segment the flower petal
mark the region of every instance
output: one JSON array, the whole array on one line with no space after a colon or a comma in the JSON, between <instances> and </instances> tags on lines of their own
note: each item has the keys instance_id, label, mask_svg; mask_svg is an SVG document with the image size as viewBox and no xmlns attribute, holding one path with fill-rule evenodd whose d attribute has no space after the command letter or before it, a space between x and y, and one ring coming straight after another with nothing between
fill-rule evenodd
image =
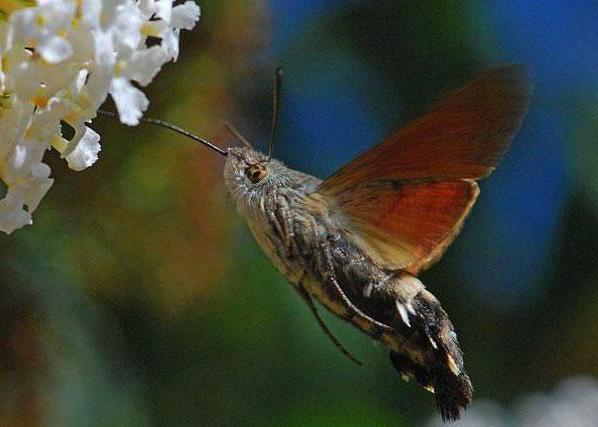
<instances>
[{"instance_id":1,"label":"flower petal","mask_svg":"<svg viewBox=\"0 0 598 427\"><path fill-rule=\"evenodd\" d=\"M191 30L199 19L200 17L200 9L198 5L192 1L188 1L183 4L175 7L172 12L172 18L170 23L174 28L181 29Z\"/></svg>"},{"instance_id":2,"label":"flower petal","mask_svg":"<svg viewBox=\"0 0 598 427\"><path fill-rule=\"evenodd\" d=\"M24 226L32 224L31 214L25 211L23 208L22 200L9 188L9 189L6 195L0 202L0 231L9 234L15 230Z\"/></svg>"},{"instance_id":3,"label":"flower petal","mask_svg":"<svg viewBox=\"0 0 598 427\"><path fill-rule=\"evenodd\" d=\"M150 48L140 51L135 51L131 57L127 69L127 74L130 79L137 81L140 85L145 86L151 82L162 66L168 60L168 56L160 46L155 45Z\"/></svg>"},{"instance_id":4,"label":"flower petal","mask_svg":"<svg viewBox=\"0 0 598 427\"><path fill-rule=\"evenodd\" d=\"M179 38L180 30L176 29L172 30L166 30L162 35L162 41L161 45L163 49L170 59L171 58L175 63L178 58L179 52Z\"/></svg>"},{"instance_id":5,"label":"flower petal","mask_svg":"<svg viewBox=\"0 0 598 427\"><path fill-rule=\"evenodd\" d=\"M174 0L157 0L155 3L156 16L161 19L170 24L173 9L172 5Z\"/></svg>"},{"instance_id":6,"label":"flower petal","mask_svg":"<svg viewBox=\"0 0 598 427\"><path fill-rule=\"evenodd\" d=\"M100 137L94 130L85 126L85 130L83 135L77 143L73 150L65 156L69 167L70 168L76 171L80 171L94 164L98 158L98 154L101 149L101 147L99 143Z\"/></svg>"},{"instance_id":7,"label":"flower petal","mask_svg":"<svg viewBox=\"0 0 598 427\"><path fill-rule=\"evenodd\" d=\"M114 26L115 36L114 43L125 46L132 50L138 48L142 41L141 28L144 18L138 7L134 4L131 3L120 6L116 16Z\"/></svg>"},{"instance_id":8,"label":"flower petal","mask_svg":"<svg viewBox=\"0 0 598 427\"><path fill-rule=\"evenodd\" d=\"M49 178L50 173L50 169L45 163L38 163L32 167L30 179L20 188L15 186L15 189L22 190L23 204L27 206L27 211L31 214L38 206L42 199L53 184L53 179Z\"/></svg>"},{"instance_id":9,"label":"flower petal","mask_svg":"<svg viewBox=\"0 0 598 427\"><path fill-rule=\"evenodd\" d=\"M46 146L31 140L27 139L20 143L12 145L10 150L5 157L2 172L2 180L10 186L18 182L29 179L33 165L41 162Z\"/></svg>"},{"instance_id":10,"label":"flower petal","mask_svg":"<svg viewBox=\"0 0 598 427\"><path fill-rule=\"evenodd\" d=\"M38 46L39 52L43 59L50 64L57 64L69 58L73 54L73 50L69 42L65 38L57 36L52 36L43 43Z\"/></svg>"},{"instance_id":11,"label":"flower petal","mask_svg":"<svg viewBox=\"0 0 598 427\"><path fill-rule=\"evenodd\" d=\"M130 125L137 125L141 116L143 111L147 109L149 102L144 93L133 86L124 78L117 78L112 81L110 88L110 92L115 102L121 122Z\"/></svg>"}]
</instances>

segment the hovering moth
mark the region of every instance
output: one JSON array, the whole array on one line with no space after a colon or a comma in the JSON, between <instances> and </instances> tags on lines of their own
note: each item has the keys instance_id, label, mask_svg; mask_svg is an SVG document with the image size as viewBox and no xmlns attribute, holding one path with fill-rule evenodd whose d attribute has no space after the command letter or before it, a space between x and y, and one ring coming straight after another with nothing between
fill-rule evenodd
<instances>
[{"instance_id":1,"label":"hovering moth","mask_svg":"<svg viewBox=\"0 0 598 427\"><path fill-rule=\"evenodd\" d=\"M314 299L332 313L389 348L391 362L405 381L413 380L435 395L438 408L444 420L456 420L472 401L473 387L464 367L463 357L453 325L437 298L416 277L441 257L459 232L479 193L478 180L489 176L498 164L518 129L528 107L530 87L524 66L510 65L485 72L465 86L450 93L427 114L412 122L323 180L288 167L270 156L277 122L281 76L277 73L273 124L268 155L258 152L232 128L228 128L246 145L223 150L197 137L191 136L226 156L224 174L225 185L260 246L310 309L324 332L345 355L359 363L330 332L317 312Z\"/></svg>"}]
</instances>

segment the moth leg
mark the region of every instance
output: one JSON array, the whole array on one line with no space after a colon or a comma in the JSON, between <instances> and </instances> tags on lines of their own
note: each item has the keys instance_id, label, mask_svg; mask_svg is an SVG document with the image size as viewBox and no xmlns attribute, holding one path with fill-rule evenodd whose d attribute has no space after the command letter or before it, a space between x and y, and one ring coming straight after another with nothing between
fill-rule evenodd
<instances>
[{"instance_id":1,"label":"moth leg","mask_svg":"<svg viewBox=\"0 0 598 427\"><path fill-rule=\"evenodd\" d=\"M346 295L336 280L334 273L334 268L330 254L329 250L325 250L326 258L330 273L329 277L330 281L335 289L342 300L351 311L356 315L360 317L370 323L383 330L391 330L393 328L372 318L366 314L353 304Z\"/></svg>"},{"instance_id":2,"label":"moth leg","mask_svg":"<svg viewBox=\"0 0 598 427\"><path fill-rule=\"evenodd\" d=\"M320 327L324 333L332 342L336 346L338 350L354 363L359 366L363 365L361 361L354 356L350 351L346 349L328 328L319 314L311 296L300 283L296 289L305 302L316 319Z\"/></svg>"}]
</instances>

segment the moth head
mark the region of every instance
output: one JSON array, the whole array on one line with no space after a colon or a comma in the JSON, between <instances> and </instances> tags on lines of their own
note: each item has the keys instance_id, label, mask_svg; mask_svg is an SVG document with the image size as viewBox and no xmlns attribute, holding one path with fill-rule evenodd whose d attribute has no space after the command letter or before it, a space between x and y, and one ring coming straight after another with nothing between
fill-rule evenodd
<instances>
[{"instance_id":1,"label":"moth head","mask_svg":"<svg viewBox=\"0 0 598 427\"><path fill-rule=\"evenodd\" d=\"M225 160L224 175L226 185L229 191L234 194L250 195L252 194L257 195L273 185L276 175L277 168L279 162L269 159L268 156L259 152L246 147L233 147L228 149L228 155Z\"/></svg>"},{"instance_id":2,"label":"moth head","mask_svg":"<svg viewBox=\"0 0 598 427\"><path fill-rule=\"evenodd\" d=\"M227 128L236 139L243 143L245 147L235 147L227 149L227 156L224 173L225 183L228 189L238 201L239 196L251 196L262 195L270 189L284 184L280 178L287 169L279 162L272 160L273 147L278 124L279 111L282 80L282 70L278 67L275 77L273 99L273 110L270 137L268 144L268 156L255 150L251 144L231 125L226 124Z\"/></svg>"},{"instance_id":3,"label":"moth head","mask_svg":"<svg viewBox=\"0 0 598 427\"><path fill-rule=\"evenodd\" d=\"M247 177L252 183L256 184L263 180L268 174L267 164L262 163L255 164L245 167L245 173Z\"/></svg>"}]
</instances>

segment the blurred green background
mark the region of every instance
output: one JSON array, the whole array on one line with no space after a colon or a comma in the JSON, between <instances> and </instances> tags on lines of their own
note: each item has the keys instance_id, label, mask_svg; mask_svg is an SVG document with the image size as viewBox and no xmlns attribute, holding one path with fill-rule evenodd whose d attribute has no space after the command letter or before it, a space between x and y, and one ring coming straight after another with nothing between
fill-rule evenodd
<instances>
[{"instance_id":1,"label":"blurred green background","mask_svg":"<svg viewBox=\"0 0 598 427\"><path fill-rule=\"evenodd\" d=\"M203 1L201 21L194 31L183 34L180 61L166 66L147 91L151 104L148 116L169 120L227 147L233 143L221 127L224 119L235 123L249 139L262 148L269 132L272 75L277 64L285 69L282 121L275 156L292 167L324 177L425 109L446 90L461 85L481 70L504 63L523 62L531 67L535 85L530 111L509 153L491 178L481 183L482 194L460 237L442 260L421 278L443 304L457 328L478 400L488 399L508 406L527 393L550 390L565 378L576 375L598 376L598 101L598 3L585 1L422 2L339 0ZM302 302L259 249L227 197L221 176L223 162L218 156L164 130L142 126L132 129L100 116L92 125L103 136L100 160L85 172L72 173L54 152L47 156L56 182L35 214L35 224L0 240L0 425L99 426L277 425L288 426L356 426L417 425L436 419L433 397L413 384L404 384L389 364L387 352L354 329L325 314L333 331L366 365L357 369L329 343Z\"/></svg>"}]
</instances>

